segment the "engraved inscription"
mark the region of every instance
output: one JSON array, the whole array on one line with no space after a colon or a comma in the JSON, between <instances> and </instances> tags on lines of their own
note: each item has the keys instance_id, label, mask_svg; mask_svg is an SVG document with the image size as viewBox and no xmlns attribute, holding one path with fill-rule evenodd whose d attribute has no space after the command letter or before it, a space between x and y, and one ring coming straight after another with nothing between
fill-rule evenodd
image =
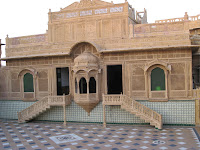
<instances>
[{"instance_id":1,"label":"engraved inscription","mask_svg":"<svg viewBox=\"0 0 200 150\"><path fill-rule=\"evenodd\" d=\"M74 142L75 141L82 140L84 139L74 134L66 134L68 135L63 135L48 137L57 144L59 144L69 142Z\"/></svg>"}]
</instances>

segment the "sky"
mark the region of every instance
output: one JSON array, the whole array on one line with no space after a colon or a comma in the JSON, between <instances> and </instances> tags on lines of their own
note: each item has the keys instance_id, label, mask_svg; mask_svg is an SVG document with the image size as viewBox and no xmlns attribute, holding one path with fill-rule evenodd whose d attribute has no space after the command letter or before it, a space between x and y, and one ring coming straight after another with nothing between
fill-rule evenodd
<instances>
[{"instance_id":1,"label":"sky","mask_svg":"<svg viewBox=\"0 0 200 150\"><path fill-rule=\"evenodd\" d=\"M0 39L2 39L2 43L5 43L5 39L7 35L10 37L26 36L27 35L41 34L45 33L48 28L48 13L50 8L52 12L58 11L62 8L66 7L72 3L80 0L1 0L0 9ZM138 11L143 11L145 7L147 10L148 23L153 23L158 20L183 17L186 11L189 16L195 16L200 14L200 0L128 0L129 4ZM126 0L112 0L115 3L124 3ZM5 46L2 46L2 53L3 51L2 57L5 57L5 51L4 53ZM104 1L111 2L111 0L104 0Z\"/></svg>"}]
</instances>

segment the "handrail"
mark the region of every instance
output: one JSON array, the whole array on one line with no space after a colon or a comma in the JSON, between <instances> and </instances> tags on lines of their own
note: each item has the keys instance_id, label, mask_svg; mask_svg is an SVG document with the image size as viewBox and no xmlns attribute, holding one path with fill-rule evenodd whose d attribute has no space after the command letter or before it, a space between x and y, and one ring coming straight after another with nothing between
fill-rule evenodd
<instances>
[{"instance_id":1,"label":"handrail","mask_svg":"<svg viewBox=\"0 0 200 150\"><path fill-rule=\"evenodd\" d=\"M39 101L38 101L25 109L20 112L18 112L18 118L19 122L21 122L25 121L26 118L33 115L35 113L42 108L43 108L48 105L48 96L47 96L43 98Z\"/></svg>"},{"instance_id":2,"label":"handrail","mask_svg":"<svg viewBox=\"0 0 200 150\"><path fill-rule=\"evenodd\" d=\"M164 20L156 20L155 23L168 23L175 22L188 21L195 21L200 20L200 13L199 15L193 16L188 16L188 18L181 17L179 18L163 19Z\"/></svg>"},{"instance_id":3,"label":"handrail","mask_svg":"<svg viewBox=\"0 0 200 150\"><path fill-rule=\"evenodd\" d=\"M67 105L69 103L70 99L69 100L70 96L71 95L65 95L61 96L49 96L48 99L48 104L52 106L56 106Z\"/></svg>"},{"instance_id":4,"label":"handrail","mask_svg":"<svg viewBox=\"0 0 200 150\"><path fill-rule=\"evenodd\" d=\"M133 110L137 110L137 112L138 112L145 115L150 118L152 118L158 122L162 121L162 116L158 113L151 109L136 101L131 99L131 98L125 95L122 96L124 96L126 100L125 102L128 101L128 102L127 104L132 107ZM133 103L131 106L130 104L133 102Z\"/></svg>"},{"instance_id":5,"label":"handrail","mask_svg":"<svg viewBox=\"0 0 200 150\"><path fill-rule=\"evenodd\" d=\"M162 115L161 115L153 110L147 107L133 99L125 95L121 95L123 94L119 95L103 95L103 105L120 105L124 107L126 107L124 108L129 110L127 111L132 111L136 112L136 115L141 115L147 118L148 119L153 121L153 122L157 124L154 126L159 126L159 128L162 128Z\"/></svg>"},{"instance_id":6,"label":"handrail","mask_svg":"<svg viewBox=\"0 0 200 150\"><path fill-rule=\"evenodd\" d=\"M20 112L18 112L18 118L19 122L25 122L26 119L35 115L40 111L44 110L48 107L53 106L61 106L70 104L70 95L66 95L61 96L48 96L44 97L40 100Z\"/></svg>"},{"instance_id":7,"label":"handrail","mask_svg":"<svg viewBox=\"0 0 200 150\"><path fill-rule=\"evenodd\" d=\"M114 105L118 104L119 106L121 103L121 96L119 95L103 95L103 104L112 103Z\"/></svg>"}]
</instances>

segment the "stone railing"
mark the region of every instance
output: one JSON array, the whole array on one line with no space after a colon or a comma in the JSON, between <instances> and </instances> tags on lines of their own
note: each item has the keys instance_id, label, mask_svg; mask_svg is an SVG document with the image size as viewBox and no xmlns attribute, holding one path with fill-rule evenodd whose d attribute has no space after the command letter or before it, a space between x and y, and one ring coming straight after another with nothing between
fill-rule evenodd
<instances>
[{"instance_id":1,"label":"stone railing","mask_svg":"<svg viewBox=\"0 0 200 150\"><path fill-rule=\"evenodd\" d=\"M165 20L156 20L155 23L169 23L176 22L189 21L193 21L200 20L200 14L196 16L190 16L187 18L182 17L180 18L164 19Z\"/></svg>"},{"instance_id":2,"label":"stone railing","mask_svg":"<svg viewBox=\"0 0 200 150\"><path fill-rule=\"evenodd\" d=\"M48 99L48 104L51 106L58 106L69 105L70 103L70 95L64 95L62 96L49 96Z\"/></svg>"},{"instance_id":3,"label":"stone railing","mask_svg":"<svg viewBox=\"0 0 200 150\"><path fill-rule=\"evenodd\" d=\"M121 95L123 94L119 95L103 95L103 105L121 105L121 108L126 109L124 110L131 112L129 113L134 113L135 115L140 117L140 118L145 120L146 122L150 122L150 124L158 128L158 129L162 129L162 116L158 113L147 107L131 98L125 95ZM105 121L104 124L106 124Z\"/></svg>"},{"instance_id":4,"label":"stone railing","mask_svg":"<svg viewBox=\"0 0 200 150\"><path fill-rule=\"evenodd\" d=\"M162 121L162 116L158 113L149 108L138 102L125 95L124 94L123 99L122 106L123 104L132 108L130 109L136 111L136 113L143 115L148 118L152 120L158 122L156 123L161 123Z\"/></svg>"},{"instance_id":5,"label":"stone railing","mask_svg":"<svg viewBox=\"0 0 200 150\"><path fill-rule=\"evenodd\" d=\"M103 104L106 105L112 105L110 104L115 105L121 105L122 103L122 99L121 101L122 96L120 95L103 95Z\"/></svg>"},{"instance_id":6,"label":"stone railing","mask_svg":"<svg viewBox=\"0 0 200 150\"><path fill-rule=\"evenodd\" d=\"M47 96L38 101L27 108L25 109L20 112L18 112L18 122L21 123L27 121L25 120L29 120L36 116L43 111L44 111L48 108L50 108L50 106L62 106L69 105L71 101L70 102L71 98L70 100L70 95L65 96L65 95L61 96Z\"/></svg>"},{"instance_id":7,"label":"stone railing","mask_svg":"<svg viewBox=\"0 0 200 150\"><path fill-rule=\"evenodd\" d=\"M196 88L198 89L194 89L193 92L193 98L195 101L195 122L196 126L200 126L200 88Z\"/></svg>"},{"instance_id":8,"label":"stone railing","mask_svg":"<svg viewBox=\"0 0 200 150\"><path fill-rule=\"evenodd\" d=\"M190 15L189 20L192 21L200 20L200 14L196 16L191 16Z\"/></svg>"},{"instance_id":9,"label":"stone railing","mask_svg":"<svg viewBox=\"0 0 200 150\"><path fill-rule=\"evenodd\" d=\"M12 45L14 46L14 45L29 44L34 43L38 43L45 42L47 38L47 35L45 34L40 34L38 35L33 35L27 36L17 37L11 38L7 37L6 39L6 43L8 44L6 44L8 47Z\"/></svg>"},{"instance_id":10,"label":"stone railing","mask_svg":"<svg viewBox=\"0 0 200 150\"><path fill-rule=\"evenodd\" d=\"M160 20L156 20L155 23L165 23L178 22L184 21L184 17L180 17L182 18L176 18L168 19Z\"/></svg>"},{"instance_id":11,"label":"stone railing","mask_svg":"<svg viewBox=\"0 0 200 150\"><path fill-rule=\"evenodd\" d=\"M190 22L185 22L167 23L162 23L144 24L140 24L134 25L134 37L141 37L156 36L165 36L165 38L166 38L171 35L177 34L177 36L184 36L182 37L187 39L184 39L189 41L187 42L191 42L187 36L189 36L186 34L189 34L189 29L196 28L198 28L199 24L199 22L194 22L188 21ZM184 40L179 38L179 39L177 40L182 41ZM188 25L184 24L186 23L190 24ZM175 36L171 37L174 38L174 37ZM152 38L154 37L150 37ZM171 40L170 38L169 40Z\"/></svg>"},{"instance_id":12,"label":"stone railing","mask_svg":"<svg viewBox=\"0 0 200 150\"><path fill-rule=\"evenodd\" d=\"M42 109L49 107L48 106L48 97L44 97L44 98L28 107L28 108L25 109L20 112L18 112L18 121L19 123L23 122L29 118L31 116L32 116Z\"/></svg>"}]
</instances>

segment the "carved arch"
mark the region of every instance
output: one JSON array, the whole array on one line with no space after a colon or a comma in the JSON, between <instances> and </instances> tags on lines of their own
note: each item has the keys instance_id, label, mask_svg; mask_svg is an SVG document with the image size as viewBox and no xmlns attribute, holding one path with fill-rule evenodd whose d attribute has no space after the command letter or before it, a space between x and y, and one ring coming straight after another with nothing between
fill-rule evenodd
<instances>
[{"instance_id":1,"label":"carved arch","mask_svg":"<svg viewBox=\"0 0 200 150\"><path fill-rule=\"evenodd\" d=\"M20 87L21 95L21 99L25 101L35 101L36 99L36 90L37 92L36 87L36 79L38 74L36 70L33 68L25 68L19 72L18 77L20 80ZM24 82L23 80L24 76L26 73L30 73L33 77L33 87L34 91L32 92L24 92Z\"/></svg>"},{"instance_id":2,"label":"carved arch","mask_svg":"<svg viewBox=\"0 0 200 150\"><path fill-rule=\"evenodd\" d=\"M148 100L155 101L157 100L162 101L168 101L169 95L168 96L169 92L168 94L169 88L169 73L171 73L171 65L166 62L156 59L157 60L154 60L146 64L144 68L145 80L145 84L147 96L150 99ZM151 73L153 69L157 68L157 67L162 69L164 71L165 77L165 90L163 91L151 91Z\"/></svg>"},{"instance_id":3,"label":"carved arch","mask_svg":"<svg viewBox=\"0 0 200 150\"><path fill-rule=\"evenodd\" d=\"M164 70L166 70L170 72L171 72L171 65L166 62L156 59L157 60L154 60L150 62L145 64L144 71L146 74L149 70L149 69L153 67L154 66L160 66L164 67Z\"/></svg>"},{"instance_id":4,"label":"carved arch","mask_svg":"<svg viewBox=\"0 0 200 150\"><path fill-rule=\"evenodd\" d=\"M29 73L33 75L33 78L36 78L38 73L35 69L31 68L25 68L19 72L18 77L19 78L23 76L27 73Z\"/></svg>"},{"instance_id":5,"label":"carved arch","mask_svg":"<svg viewBox=\"0 0 200 150\"><path fill-rule=\"evenodd\" d=\"M95 43L91 41L80 41L72 45L70 49L69 54L73 54L72 53L75 47L81 44L85 44L83 43L91 45L96 48L97 52L99 52L99 54L102 48L98 45Z\"/></svg>"}]
</instances>

